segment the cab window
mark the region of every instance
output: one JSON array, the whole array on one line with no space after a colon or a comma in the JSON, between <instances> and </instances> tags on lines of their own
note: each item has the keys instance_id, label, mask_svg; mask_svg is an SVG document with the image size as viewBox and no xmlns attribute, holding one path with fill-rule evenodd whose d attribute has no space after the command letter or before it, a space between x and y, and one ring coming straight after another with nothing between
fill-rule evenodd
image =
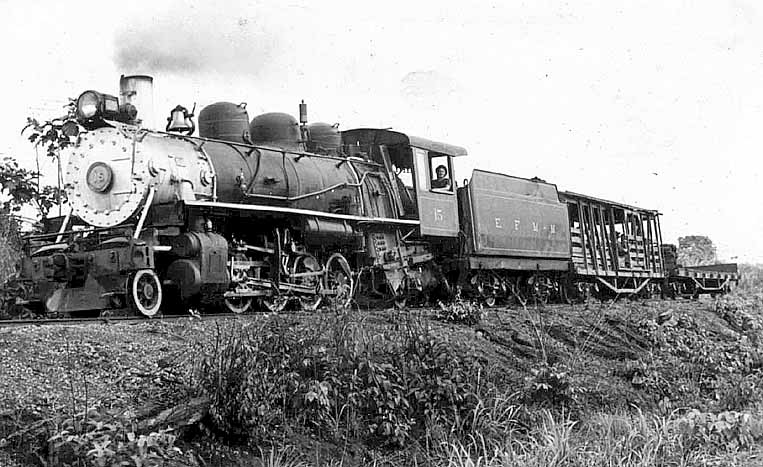
<instances>
[{"instance_id":1,"label":"cab window","mask_svg":"<svg viewBox=\"0 0 763 467\"><path fill-rule=\"evenodd\" d=\"M395 165L392 166L396 176L400 181L406 189L413 189L414 187L413 182L413 178L412 169L408 168L398 167Z\"/></svg>"},{"instance_id":2,"label":"cab window","mask_svg":"<svg viewBox=\"0 0 763 467\"><path fill-rule=\"evenodd\" d=\"M429 166L430 186L431 190L437 192L452 193L454 189L454 185L451 168L450 157L430 152L429 155Z\"/></svg>"},{"instance_id":3,"label":"cab window","mask_svg":"<svg viewBox=\"0 0 763 467\"><path fill-rule=\"evenodd\" d=\"M414 189L413 168L413 157L410 148L401 146L388 146L387 149L392 170L399 184L410 190Z\"/></svg>"},{"instance_id":4,"label":"cab window","mask_svg":"<svg viewBox=\"0 0 763 467\"><path fill-rule=\"evenodd\" d=\"M404 217L416 217L417 213L417 208L414 181L414 174L413 155L410 148L401 146L390 146L387 147L391 168L400 198L402 211Z\"/></svg>"}]
</instances>

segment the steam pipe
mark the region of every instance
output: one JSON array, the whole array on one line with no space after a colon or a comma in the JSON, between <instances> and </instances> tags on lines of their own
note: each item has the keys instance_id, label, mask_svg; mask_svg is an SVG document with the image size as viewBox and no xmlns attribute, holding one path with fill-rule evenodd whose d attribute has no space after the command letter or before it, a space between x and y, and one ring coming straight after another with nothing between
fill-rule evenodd
<instances>
[{"instance_id":1,"label":"steam pipe","mask_svg":"<svg viewBox=\"0 0 763 467\"><path fill-rule=\"evenodd\" d=\"M357 183L351 183L347 182L339 183L317 191L293 197L280 196L257 194L245 194L245 197L250 198L259 198L274 199L288 201L296 201L315 196L337 189L350 187L355 188L361 188L367 176L376 176L380 178L382 177L378 173L365 172L361 178Z\"/></svg>"}]
</instances>

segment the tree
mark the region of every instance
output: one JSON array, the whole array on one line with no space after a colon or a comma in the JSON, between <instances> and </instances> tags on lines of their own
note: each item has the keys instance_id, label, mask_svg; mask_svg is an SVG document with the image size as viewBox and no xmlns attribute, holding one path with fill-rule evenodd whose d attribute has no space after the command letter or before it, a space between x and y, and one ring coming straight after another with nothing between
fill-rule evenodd
<instances>
[{"instance_id":1,"label":"tree","mask_svg":"<svg viewBox=\"0 0 763 467\"><path fill-rule=\"evenodd\" d=\"M710 238L706 236L696 235L692 235L678 238L678 263L684 266L698 266L715 264L717 261L716 252L716 248Z\"/></svg>"},{"instance_id":2,"label":"tree","mask_svg":"<svg viewBox=\"0 0 763 467\"><path fill-rule=\"evenodd\" d=\"M7 215L17 213L21 210L24 205L30 205L36 208L42 217L46 217L49 211L62 196L59 189L48 185L40 187L39 182L39 173L20 167L16 160L11 157L5 157L0 164L0 189L3 195L7 198L0 207L0 213Z\"/></svg>"},{"instance_id":3,"label":"tree","mask_svg":"<svg viewBox=\"0 0 763 467\"><path fill-rule=\"evenodd\" d=\"M18 215L24 206L31 206L37 210L41 217L46 217L52 207L66 201L65 193L61 188L61 171L60 150L74 143L79 127L73 119L74 105L70 102L66 116L41 123L32 118L27 118L27 124L22 130L22 134L29 130L28 140L34 144L36 152L40 145L45 149L47 156L56 161L58 169L58 186L40 185L40 166L38 157L36 171L21 167L13 157L4 157L0 162L0 217L0 284L13 276L22 248L22 242L20 236L22 217Z\"/></svg>"},{"instance_id":4,"label":"tree","mask_svg":"<svg viewBox=\"0 0 763 467\"><path fill-rule=\"evenodd\" d=\"M740 290L753 291L759 291L763 290L763 264L743 264L739 264L739 271L740 275L739 286Z\"/></svg>"},{"instance_id":5,"label":"tree","mask_svg":"<svg viewBox=\"0 0 763 467\"><path fill-rule=\"evenodd\" d=\"M41 145L45 150L47 157L55 161L57 166L57 186L45 186L41 187L39 181L40 173L39 156L37 160L37 172L32 172L19 168L15 161L11 164L6 164L2 173L2 185L4 190L10 188L11 195L15 198L14 203L34 202L42 216L46 217L51 207L56 204L60 205L66 201L66 194L62 189L61 154L62 150L78 142L80 128L75 119L76 107L76 101L71 98L66 106L66 114L61 117L41 122L34 118L28 117L26 126L22 129L21 133L29 131L28 140L34 144L36 152ZM36 191L31 191L31 179L36 177ZM14 207L21 209L16 204L10 207Z\"/></svg>"}]
</instances>

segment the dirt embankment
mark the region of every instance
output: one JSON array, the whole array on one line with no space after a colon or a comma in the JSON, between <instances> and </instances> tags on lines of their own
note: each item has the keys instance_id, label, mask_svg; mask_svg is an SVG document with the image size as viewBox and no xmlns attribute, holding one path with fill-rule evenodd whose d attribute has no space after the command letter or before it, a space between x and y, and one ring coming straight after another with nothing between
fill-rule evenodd
<instances>
[{"instance_id":1,"label":"dirt embankment","mask_svg":"<svg viewBox=\"0 0 763 467\"><path fill-rule=\"evenodd\" d=\"M290 460L349 458L347 464L364 464L375 451L388 460L406 451L404 458L433 455L430 443L441 443L451 434L479 430L484 438L506 436L486 429L477 409L504 401L514 410L506 429L530 435L542 409L561 414L582 426L591 414L628 412L635 409L657 414L694 409L704 413L752 411L761 400L763 349L759 296L716 300L628 302L483 310L481 322L472 326L442 321L440 312L422 311L280 316L275 327L272 316L252 315L217 321L145 322L137 324L0 328L0 449L21 463L52 463L78 465L139 457L142 463L169 462L180 465L211 465L258 457L265 438L247 443L247 432L234 439L213 421L233 412L243 420L260 417L277 432L267 442L290 447ZM223 400L204 391L208 380L198 376L198 371L218 371L225 346L240 338L240 353L268 362L269 367L225 366L227 372L238 369L281 377L291 396L276 399L254 394ZM203 412L185 413L186 421L172 420L170 427L146 424L188 400L203 401ZM262 404L252 409L221 405L244 399ZM264 416L265 402L280 405L277 418ZM281 347L267 346L262 336L281 341ZM304 369L293 357L311 360Z\"/></svg>"}]
</instances>

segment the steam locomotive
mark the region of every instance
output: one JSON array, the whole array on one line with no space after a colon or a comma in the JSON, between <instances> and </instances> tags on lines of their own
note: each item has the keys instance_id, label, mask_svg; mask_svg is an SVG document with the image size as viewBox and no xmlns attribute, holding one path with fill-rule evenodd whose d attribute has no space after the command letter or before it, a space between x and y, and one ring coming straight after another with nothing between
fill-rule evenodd
<instances>
[{"instance_id":1,"label":"steam locomotive","mask_svg":"<svg viewBox=\"0 0 763 467\"><path fill-rule=\"evenodd\" d=\"M126 310L150 317L164 310L221 306L240 314L256 306L278 312L292 302L305 310L346 305L352 300L390 300L401 306L407 301L462 291L490 305L503 298L518 300L580 299L592 294L717 293L729 290L738 279L735 264L702 271L678 267L662 241L658 212L563 191L548 182L477 170L460 188L454 183L453 159L468 155L466 149L385 129L360 128L340 132L335 124L307 123L306 106L300 103L300 121L285 113L268 113L249 119L245 104L219 102L203 108L198 117L198 137L192 112L180 106L173 109L163 132L152 125L152 78L145 76L122 76L119 97L88 90L77 99L75 139L63 175L71 212L51 223L47 232L25 238L25 254L12 285L14 307L49 316L94 311L106 314Z\"/></svg>"}]
</instances>

